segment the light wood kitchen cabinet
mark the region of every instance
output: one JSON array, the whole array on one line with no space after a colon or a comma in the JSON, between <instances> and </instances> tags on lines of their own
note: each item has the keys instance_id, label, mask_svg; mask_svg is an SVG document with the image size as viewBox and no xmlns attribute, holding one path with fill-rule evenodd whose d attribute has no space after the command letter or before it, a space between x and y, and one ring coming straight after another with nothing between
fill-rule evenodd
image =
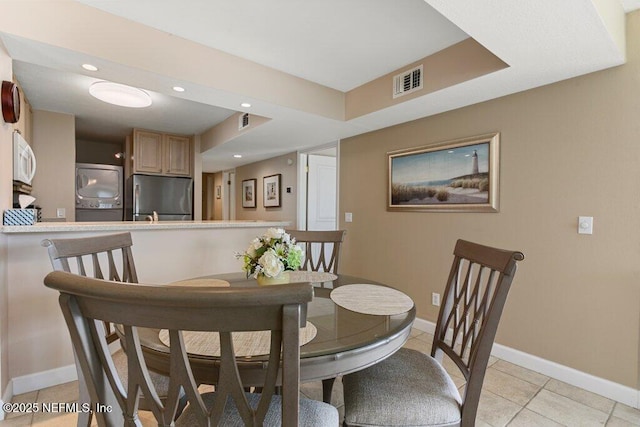
<instances>
[{"instance_id":1,"label":"light wood kitchen cabinet","mask_svg":"<svg viewBox=\"0 0 640 427\"><path fill-rule=\"evenodd\" d=\"M191 176L191 138L182 136L170 135L164 135L164 167L165 173L173 175L178 175Z\"/></svg>"},{"instance_id":2,"label":"light wood kitchen cabinet","mask_svg":"<svg viewBox=\"0 0 640 427\"><path fill-rule=\"evenodd\" d=\"M132 143L133 147L133 173L141 173L180 176L191 176L192 141L190 137L186 136L164 134L156 132L143 130L135 130Z\"/></svg>"}]
</instances>

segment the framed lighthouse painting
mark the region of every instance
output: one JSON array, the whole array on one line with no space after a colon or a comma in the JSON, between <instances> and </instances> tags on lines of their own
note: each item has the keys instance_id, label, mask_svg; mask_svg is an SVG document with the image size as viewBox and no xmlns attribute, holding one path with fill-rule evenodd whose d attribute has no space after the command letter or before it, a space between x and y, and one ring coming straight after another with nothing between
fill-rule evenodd
<instances>
[{"instance_id":1,"label":"framed lighthouse painting","mask_svg":"<svg viewBox=\"0 0 640 427\"><path fill-rule=\"evenodd\" d=\"M419 147L388 152L388 199L387 210L392 211L442 212L499 212L499 164L500 138L498 132Z\"/></svg>"}]
</instances>

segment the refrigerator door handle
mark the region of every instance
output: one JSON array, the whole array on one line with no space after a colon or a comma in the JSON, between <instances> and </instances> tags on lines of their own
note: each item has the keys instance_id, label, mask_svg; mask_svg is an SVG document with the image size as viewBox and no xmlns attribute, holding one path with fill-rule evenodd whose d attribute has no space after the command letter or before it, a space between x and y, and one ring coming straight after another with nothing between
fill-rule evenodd
<instances>
[{"instance_id":1,"label":"refrigerator door handle","mask_svg":"<svg viewBox=\"0 0 640 427\"><path fill-rule=\"evenodd\" d=\"M139 204L140 188L139 184L136 184L134 192L134 214L135 215L139 215ZM135 216L134 217L135 220Z\"/></svg>"}]
</instances>

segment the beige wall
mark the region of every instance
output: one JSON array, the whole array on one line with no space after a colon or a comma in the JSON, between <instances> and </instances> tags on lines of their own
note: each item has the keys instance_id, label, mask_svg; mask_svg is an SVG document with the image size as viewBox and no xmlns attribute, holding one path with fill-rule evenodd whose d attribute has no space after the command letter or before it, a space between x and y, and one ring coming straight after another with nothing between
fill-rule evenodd
<instances>
[{"instance_id":1,"label":"beige wall","mask_svg":"<svg viewBox=\"0 0 640 427\"><path fill-rule=\"evenodd\" d=\"M265 220L270 221L275 220L290 221L293 227L296 223L297 213L297 156L296 152L237 168L236 173L236 220ZM263 203L263 177L281 173L281 207L264 208ZM256 179L256 208L242 208L242 180ZM286 193L286 187L291 187L292 193ZM292 164L287 164L290 159Z\"/></svg>"},{"instance_id":2,"label":"beige wall","mask_svg":"<svg viewBox=\"0 0 640 427\"><path fill-rule=\"evenodd\" d=\"M35 176L33 182L33 196L37 198L35 204L42 207L42 218L56 218L56 208L66 208L66 221L75 221L74 181L75 177L75 119L72 115L39 110L34 110L33 115L33 140L31 144L38 162Z\"/></svg>"},{"instance_id":3,"label":"beige wall","mask_svg":"<svg viewBox=\"0 0 640 427\"><path fill-rule=\"evenodd\" d=\"M348 231L340 269L344 272L380 280L402 289L415 299L419 317L436 321L436 308L430 305L430 292L442 292L456 239L462 238L525 252L526 258L521 264L498 331L498 343L637 389L640 313L640 231L636 222L640 215L639 191L640 175L640 12L628 15L628 61L626 65L345 140L340 146L340 211L353 213L353 223L340 224ZM499 213L402 213L386 211L387 151L492 132L501 131L501 209ZM577 216L594 216L594 235L577 235Z\"/></svg>"},{"instance_id":4,"label":"beige wall","mask_svg":"<svg viewBox=\"0 0 640 427\"><path fill-rule=\"evenodd\" d=\"M8 257L7 235L0 234L0 400L4 397L10 378L8 370L8 274L7 269ZM13 146L12 141L13 125L0 120L0 212L12 206L12 183L13 173L12 154ZM0 80L12 81L12 61L1 42L0 45Z\"/></svg>"}]
</instances>

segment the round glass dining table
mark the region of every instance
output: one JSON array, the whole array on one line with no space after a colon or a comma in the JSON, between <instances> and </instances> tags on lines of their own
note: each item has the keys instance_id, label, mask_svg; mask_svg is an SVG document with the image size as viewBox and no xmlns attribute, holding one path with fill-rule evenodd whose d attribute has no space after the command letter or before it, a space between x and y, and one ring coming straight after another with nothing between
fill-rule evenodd
<instances>
[{"instance_id":1,"label":"round glass dining table","mask_svg":"<svg viewBox=\"0 0 640 427\"><path fill-rule=\"evenodd\" d=\"M382 286L381 290L390 290L380 283L358 277L343 275L335 276L323 273L313 277L305 276L305 280L294 281L309 281L314 287L314 297L307 307L307 321L314 325L317 332L313 339L300 347L300 381L305 382L323 380L323 400L329 402L333 381L337 376L357 371L372 365L386 358L402 347L409 336L412 324L415 318L415 307L409 298L410 305L402 313L386 314L367 314L356 309L348 309L334 302L330 295L333 290L350 284L368 284ZM161 339L159 329L140 329L139 334L145 359L149 369L165 374L169 374L169 348ZM196 383L205 384L215 384L218 378L219 358L209 355L189 352L189 358ZM267 356L236 357L244 386L262 386ZM247 279L243 272L197 278L197 284L208 279L217 282L229 282L226 286L239 287L259 286L255 279ZM366 312L377 312L374 299L374 306L370 303ZM379 312L384 312L383 301Z\"/></svg>"}]
</instances>

